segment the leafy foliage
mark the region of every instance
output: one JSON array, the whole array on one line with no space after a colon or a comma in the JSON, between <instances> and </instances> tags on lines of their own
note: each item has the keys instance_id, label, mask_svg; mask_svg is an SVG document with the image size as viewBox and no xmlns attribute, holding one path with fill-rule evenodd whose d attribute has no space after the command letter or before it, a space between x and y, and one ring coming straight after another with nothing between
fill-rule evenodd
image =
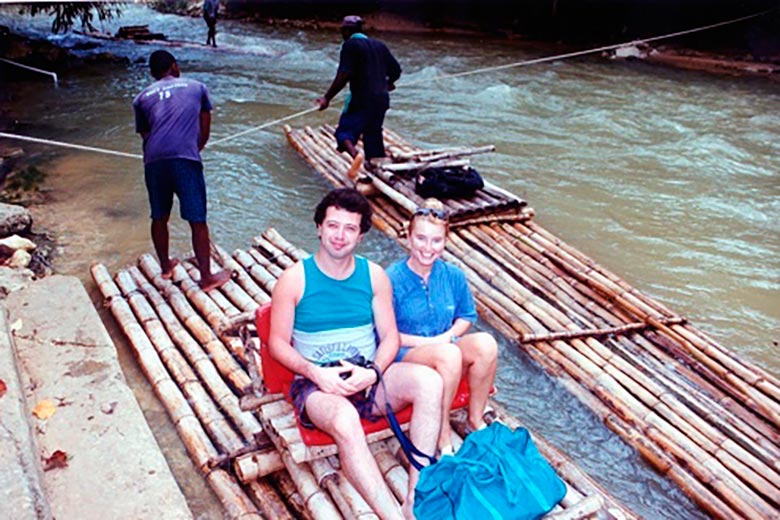
<instances>
[{"instance_id":1,"label":"leafy foliage","mask_svg":"<svg viewBox=\"0 0 780 520\"><path fill-rule=\"evenodd\" d=\"M68 31L76 22L80 21L82 29L95 30L92 22L96 13L99 21L109 20L120 15L121 11L117 2L68 2L64 3L50 2L37 2L23 5L20 9L21 14L27 13L33 16L40 14L47 14L54 17L52 23L52 32L56 33Z\"/></svg>"}]
</instances>

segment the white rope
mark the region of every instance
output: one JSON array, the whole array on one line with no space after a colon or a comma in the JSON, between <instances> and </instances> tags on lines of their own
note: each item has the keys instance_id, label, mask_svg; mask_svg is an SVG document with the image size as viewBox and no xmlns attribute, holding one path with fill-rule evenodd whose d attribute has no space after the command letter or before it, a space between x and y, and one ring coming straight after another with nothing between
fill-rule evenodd
<instances>
[{"instance_id":1,"label":"white rope","mask_svg":"<svg viewBox=\"0 0 780 520\"><path fill-rule=\"evenodd\" d=\"M106 149L81 145L62 142L19 135L2 132L0 132L0 137L15 139L37 143L76 149L80 150L96 152L130 158L142 159L144 157L139 154L134 154Z\"/></svg>"},{"instance_id":2,"label":"white rope","mask_svg":"<svg viewBox=\"0 0 780 520\"><path fill-rule=\"evenodd\" d=\"M206 146L215 146L238 137L278 124L304 115L320 109L316 106L290 115L270 122L265 123L259 126L245 130L236 134L229 136L211 142Z\"/></svg>"},{"instance_id":3,"label":"white rope","mask_svg":"<svg viewBox=\"0 0 780 520\"><path fill-rule=\"evenodd\" d=\"M454 78L517 67L547 62L590 54L616 49L629 45L654 41L661 40L714 28L739 22L766 14L778 8L774 8L757 13L717 23L677 32L618 44L609 45L591 49L552 56L511 63L497 66L482 68L458 73L444 74L431 78L422 78L418 80L400 83L398 86L407 86L444 79Z\"/></svg>"},{"instance_id":4,"label":"white rope","mask_svg":"<svg viewBox=\"0 0 780 520\"><path fill-rule=\"evenodd\" d=\"M58 77L56 73L40 69L26 65L9 60L4 58L0 58L0 61L2 61L16 66L36 72L47 75L52 76L55 86L58 86Z\"/></svg>"}]
</instances>

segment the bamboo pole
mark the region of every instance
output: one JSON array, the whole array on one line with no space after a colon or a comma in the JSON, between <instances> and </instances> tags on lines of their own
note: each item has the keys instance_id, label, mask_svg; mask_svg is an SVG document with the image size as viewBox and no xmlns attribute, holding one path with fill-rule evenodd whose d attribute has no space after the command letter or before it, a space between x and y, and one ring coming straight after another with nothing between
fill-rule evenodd
<instances>
[{"instance_id":1,"label":"bamboo pole","mask_svg":"<svg viewBox=\"0 0 780 520\"><path fill-rule=\"evenodd\" d=\"M250 519L262 520L263 516L259 512L257 507L238 484L233 479L227 471L216 469L205 476L207 481L221 502L226 512L227 518L239 520Z\"/></svg>"},{"instance_id":2,"label":"bamboo pole","mask_svg":"<svg viewBox=\"0 0 780 520\"><path fill-rule=\"evenodd\" d=\"M273 227L269 227L263 232L262 236L271 243L276 245L277 248L285 252L293 261L298 261L310 255L302 249L295 246L288 241Z\"/></svg>"},{"instance_id":3,"label":"bamboo pole","mask_svg":"<svg viewBox=\"0 0 780 520\"><path fill-rule=\"evenodd\" d=\"M544 292L550 300L564 303L573 309L577 315L591 316L591 320L604 326L608 326L629 321L628 316L613 313L600 305L593 305L593 301L587 300L576 288L565 282L548 267L541 258L534 256L532 251L524 248L522 244L503 233L493 226L483 225L475 227L473 231L481 240L483 251L489 254L492 248L485 248L485 244L494 244L499 247L496 251L500 254L500 258L509 266L513 268L513 273L519 270L535 282Z\"/></svg>"},{"instance_id":4,"label":"bamboo pole","mask_svg":"<svg viewBox=\"0 0 780 520\"><path fill-rule=\"evenodd\" d=\"M147 281L137 267L127 269L139 289L151 303L174 342L198 375L199 379L203 381L213 399L222 411L225 412L247 442L256 441L262 432L260 424L252 414L240 410L239 401L220 375L212 360L178 320L173 310L158 291Z\"/></svg>"},{"instance_id":5,"label":"bamboo pole","mask_svg":"<svg viewBox=\"0 0 780 520\"><path fill-rule=\"evenodd\" d=\"M165 368L126 300L122 297L119 289L112 280L106 268L101 264L93 264L91 272L101 292L107 300L112 313L129 340L144 373L152 384L158 397L168 413L196 467L203 473L215 493L226 508L230 518L251 518L257 511L256 507L236 484L232 482L227 473L218 469L211 469L208 463L218 457L218 453L198 421L183 394L166 374Z\"/></svg>"},{"instance_id":6,"label":"bamboo pole","mask_svg":"<svg viewBox=\"0 0 780 520\"><path fill-rule=\"evenodd\" d=\"M203 291L213 302L221 312L221 313L229 318L240 314L241 310L232 303L225 295L225 286L235 286L235 284L228 282L221 288L208 291ZM190 263L185 261L181 264L185 267L188 276L191 283L187 283L187 287L192 287L193 292L196 285L201 292L202 290L198 284L200 277L198 269ZM184 286L185 277L177 281Z\"/></svg>"},{"instance_id":7,"label":"bamboo pole","mask_svg":"<svg viewBox=\"0 0 780 520\"><path fill-rule=\"evenodd\" d=\"M334 520L342 518L337 508L324 492L320 489L314 476L306 464L299 464L294 462L289 454L286 450L282 450L281 454L282 460L300 495L306 509L313 519L318 520Z\"/></svg>"},{"instance_id":8,"label":"bamboo pole","mask_svg":"<svg viewBox=\"0 0 780 520\"><path fill-rule=\"evenodd\" d=\"M244 267L250 275L254 281L270 294L274 286L279 275L274 275L265 267L258 263L257 258L260 254L253 250L248 252L241 250L235 250L234 257L238 263Z\"/></svg>"},{"instance_id":9,"label":"bamboo pole","mask_svg":"<svg viewBox=\"0 0 780 520\"><path fill-rule=\"evenodd\" d=\"M195 417L195 415L183 394L170 379L151 342L138 322L127 301L123 298L119 289L111 279L106 268L101 264L93 264L91 272L102 293L108 300L108 306L133 348L140 366L162 402L184 442L196 466L205 474L208 470L209 461L217 457L218 453Z\"/></svg>"},{"instance_id":10,"label":"bamboo pole","mask_svg":"<svg viewBox=\"0 0 780 520\"><path fill-rule=\"evenodd\" d=\"M285 468L280 455L276 449L271 450L255 451L236 457L233 462L234 471L239 481L246 484L281 470Z\"/></svg>"},{"instance_id":11,"label":"bamboo pole","mask_svg":"<svg viewBox=\"0 0 780 520\"><path fill-rule=\"evenodd\" d=\"M271 520L295 520L293 516L274 487L267 480L254 480L246 486L247 493L253 501L258 507L264 518Z\"/></svg>"},{"instance_id":12,"label":"bamboo pole","mask_svg":"<svg viewBox=\"0 0 780 520\"><path fill-rule=\"evenodd\" d=\"M209 326L195 311L179 288L167 281L163 280L157 275L159 268L149 255L143 255L139 261L139 266L141 270L158 290L162 292L174 311L185 327L204 348L223 378L230 383L233 388L240 393L251 384L249 377ZM215 325L219 324L221 317L217 315Z\"/></svg>"},{"instance_id":13,"label":"bamboo pole","mask_svg":"<svg viewBox=\"0 0 780 520\"><path fill-rule=\"evenodd\" d=\"M302 498L288 472L284 471L280 471L271 474L269 478L273 481L279 491L284 499L285 503L294 511L296 517L306 520L312 520L312 516L306 508Z\"/></svg>"},{"instance_id":14,"label":"bamboo pole","mask_svg":"<svg viewBox=\"0 0 780 520\"><path fill-rule=\"evenodd\" d=\"M262 304L270 300L270 296L259 286L255 283L238 262L237 262L225 251L220 246L215 246L218 253L217 260L224 269L229 270L235 273L235 282L242 287L246 294L256 303ZM242 310L253 310L251 307Z\"/></svg>"},{"instance_id":15,"label":"bamboo pole","mask_svg":"<svg viewBox=\"0 0 780 520\"><path fill-rule=\"evenodd\" d=\"M269 261L277 263L283 270L293 265L295 262L287 253L277 247L262 236L257 236L252 239L253 245L261 251L265 253L265 256Z\"/></svg>"},{"instance_id":16,"label":"bamboo pole","mask_svg":"<svg viewBox=\"0 0 780 520\"><path fill-rule=\"evenodd\" d=\"M220 450L227 453L239 450L246 445L221 414L192 369L176 347L159 319L136 284L128 271L120 271L116 276L116 282L145 331L172 379L180 389L211 439Z\"/></svg>"}]
</instances>

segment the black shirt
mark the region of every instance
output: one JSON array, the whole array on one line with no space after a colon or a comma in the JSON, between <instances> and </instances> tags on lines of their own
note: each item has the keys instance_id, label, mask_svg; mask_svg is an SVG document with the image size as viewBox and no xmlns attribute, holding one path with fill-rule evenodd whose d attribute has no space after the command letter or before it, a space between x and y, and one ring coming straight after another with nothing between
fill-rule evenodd
<instances>
[{"instance_id":1,"label":"black shirt","mask_svg":"<svg viewBox=\"0 0 780 520\"><path fill-rule=\"evenodd\" d=\"M378 40L365 37L353 36L344 42L341 50L339 67L338 72L349 74L351 97L350 106L356 108L377 97L386 98L388 94L388 86L399 78L401 73L401 67L384 43Z\"/></svg>"}]
</instances>

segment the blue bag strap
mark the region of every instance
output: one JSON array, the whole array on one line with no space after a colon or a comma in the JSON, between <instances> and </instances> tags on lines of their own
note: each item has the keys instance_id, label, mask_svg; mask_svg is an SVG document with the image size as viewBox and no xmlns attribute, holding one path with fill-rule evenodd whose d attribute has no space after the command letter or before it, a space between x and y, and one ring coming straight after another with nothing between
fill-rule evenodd
<instances>
[{"instance_id":1,"label":"blue bag strap","mask_svg":"<svg viewBox=\"0 0 780 520\"><path fill-rule=\"evenodd\" d=\"M386 416L392 430L411 465L420 472L424 466L416 459L419 457L428 461L430 465L436 463L437 459L423 452L417 448L402 429L390 405L384 380L380 369L372 362L369 367L377 374L377 382L382 385L384 395Z\"/></svg>"}]
</instances>

